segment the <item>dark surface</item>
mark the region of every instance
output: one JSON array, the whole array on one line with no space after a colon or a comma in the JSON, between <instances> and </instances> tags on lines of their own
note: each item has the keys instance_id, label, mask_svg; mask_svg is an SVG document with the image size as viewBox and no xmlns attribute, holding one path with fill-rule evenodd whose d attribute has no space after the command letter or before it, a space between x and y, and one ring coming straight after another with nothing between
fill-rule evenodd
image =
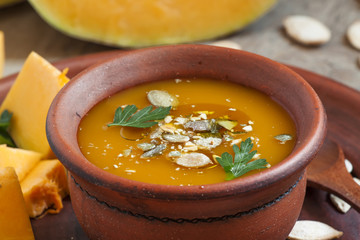
<instances>
[{"instance_id":1,"label":"dark surface","mask_svg":"<svg viewBox=\"0 0 360 240\"><path fill-rule=\"evenodd\" d=\"M293 68L300 74L311 84L319 95L326 109L328 116L329 136L343 148L346 156L354 164L354 171L359 177L360 167L360 125L360 93L325 77L301 69ZM345 233L341 239L352 240L359 239L360 233L360 214L352 208L348 213L344 214L339 213L331 204L326 192L313 188L308 187L304 204L300 217L300 219L317 220L328 224ZM32 224L36 239L87 239L77 221L72 209L70 199L68 198L64 200L64 209L58 215L48 215L40 219L32 220ZM122 52L106 52L108 53L95 54L90 57L79 57L59 62L55 64L58 68L70 67L69 77L71 77L88 66L102 60ZM3 98L16 76L12 75L2 80L0 87L0 102Z\"/></svg>"}]
</instances>

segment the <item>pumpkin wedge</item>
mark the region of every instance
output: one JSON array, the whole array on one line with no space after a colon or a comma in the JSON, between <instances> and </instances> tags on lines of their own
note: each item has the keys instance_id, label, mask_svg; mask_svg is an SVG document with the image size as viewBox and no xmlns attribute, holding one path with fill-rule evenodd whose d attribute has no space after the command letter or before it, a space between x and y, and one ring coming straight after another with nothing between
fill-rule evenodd
<instances>
[{"instance_id":1,"label":"pumpkin wedge","mask_svg":"<svg viewBox=\"0 0 360 240\"><path fill-rule=\"evenodd\" d=\"M22 181L25 177L31 170L40 160L41 158L41 154L36 152L31 151L17 148L12 148L3 144L1 145L0 146L0 168L10 167L14 168L19 179L19 181Z\"/></svg>"},{"instance_id":2,"label":"pumpkin wedge","mask_svg":"<svg viewBox=\"0 0 360 240\"><path fill-rule=\"evenodd\" d=\"M51 25L63 32L74 37L116 46L137 47L156 45L201 41L221 36L242 28L255 20L264 14L275 4L277 0L170 0L119 0L115 1L111 0L63 0L59 1L47 0L30 0L30 2L39 15Z\"/></svg>"},{"instance_id":3,"label":"pumpkin wedge","mask_svg":"<svg viewBox=\"0 0 360 240\"><path fill-rule=\"evenodd\" d=\"M21 183L21 187L25 201L26 206L29 216L33 218L38 217L46 213L50 213L52 214L59 213L63 207L62 200L69 193L66 176L66 172L64 166L58 160L54 159L55 160L43 160L38 163L35 167L26 177Z\"/></svg>"},{"instance_id":4,"label":"pumpkin wedge","mask_svg":"<svg viewBox=\"0 0 360 240\"><path fill-rule=\"evenodd\" d=\"M14 169L10 167L6 168L1 168L0 171L0 239L12 239L33 240L34 238L32 228L28 214L25 205L24 199L21 191L20 184Z\"/></svg>"},{"instance_id":5,"label":"pumpkin wedge","mask_svg":"<svg viewBox=\"0 0 360 240\"><path fill-rule=\"evenodd\" d=\"M45 130L46 120L48 110L53 99L58 92L69 80L65 75L36 53L32 52L26 60L18 76L2 104L0 108L0 112L7 110L13 114L9 129L9 133L13 139L17 147L41 153L42 158L55 158L48 143Z\"/></svg>"}]
</instances>

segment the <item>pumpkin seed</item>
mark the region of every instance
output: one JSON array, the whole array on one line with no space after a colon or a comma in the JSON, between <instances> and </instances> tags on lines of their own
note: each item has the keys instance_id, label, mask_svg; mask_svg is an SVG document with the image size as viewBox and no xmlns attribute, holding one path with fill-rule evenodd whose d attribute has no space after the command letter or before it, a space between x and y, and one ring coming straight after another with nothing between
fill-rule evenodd
<instances>
[{"instance_id":1,"label":"pumpkin seed","mask_svg":"<svg viewBox=\"0 0 360 240\"><path fill-rule=\"evenodd\" d=\"M216 122L217 124L226 129L229 130L233 129L238 123L238 121L234 120L230 120L218 119Z\"/></svg>"},{"instance_id":2,"label":"pumpkin seed","mask_svg":"<svg viewBox=\"0 0 360 240\"><path fill-rule=\"evenodd\" d=\"M163 154L162 153L162 151L166 149L166 145L165 144L161 144L159 145L158 145L154 148L148 151L147 151L141 155L141 158L153 157L154 156Z\"/></svg>"},{"instance_id":3,"label":"pumpkin seed","mask_svg":"<svg viewBox=\"0 0 360 240\"><path fill-rule=\"evenodd\" d=\"M195 143L188 141L190 142L186 142L184 145L183 150L186 151L196 151L198 150L198 146L194 144Z\"/></svg>"},{"instance_id":4,"label":"pumpkin seed","mask_svg":"<svg viewBox=\"0 0 360 240\"><path fill-rule=\"evenodd\" d=\"M308 220L300 220L295 223L295 225L290 233L288 237L289 239L302 240L315 240L313 239L322 240L327 240L341 237L343 234L342 232L337 230L326 224L321 222Z\"/></svg>"},{"instance_id":5,"label":"pumpkin seed","mask_svg":"<svg viewBox=\"0 0 360 240\"><path fill-rule=\"evenodd\" d=\"M169 152L168 156L171 157L180 157L181 156L181 152L179 151L173 151Z\"/></svg>"},{"instance_id":6,"label":"pumpkin seed","mask_svg":"<svg viewBox=\"0 0 360 240\"><path fill-rule=\"evenodd\" d=\"M127 150L123 150L123 156L126 157L130 156L130 155L132 151L131 149L125 149Z\"/></svg>"},{"instance_id":7,"label":"pumpkin seed","mask_svg":"<svg viewBox=\"0 0 360 240\"><path fill-rule=\"evenodd\" d=\"M190 120L187 118L181 117L177 117L177 119L176 117L174 121L176 122L173 124L180 125L180 124L183 125Z\"/></svg>"},{"instance_id":8,"label":"pumpkin seed","mask_svg":"<svg viewBox=\"0 0 360 240\"><path fill-rule=\"evenodd\" d=\"M142 150L145 151L151 150L151 149L155 148L156 145L152 143L141 143L137 144L137 147Z\"/></svg>"},{"instance_id":9,"label":"pumpkin seed","mask_svg":"<svg viewBox=\"0 0 360 240\"><path fill-rule=\"evenodd\" d=\"M177 164L184 167L195 168L197 168L205 166L212 163L212 161L204 154L195 152L193 153L183 154L181 157L176 159L175 162Z\"/></svg>"},{"instance_id":10,"label":"pumpkin seed","mask_svg":"<svg viewBox=\"0 0 360 240\"><path fill-rule=\"evenodd\" d=\"M240 50L243 48L239 44L233 41L229 40L219 40L221 41L217 41L210 43L209 44L209 45L221 47L230 48Z\"/></svg>"},{"instance_id":11,"label":"pumpkin seed","mask_svg":"<svg viewBox=\"0 0 360 240\"><path fill-rule=\"evenodd\" d=\"M166 91L158 90L151 90L147 95L147 97L151 104L157 107L168 107L170 106L175 107L179 104L178 99L174 96L170 94Z\"/></svg>"},{"instance_id":12,"label":"pumpkin seed","mask_svg":"<svg viewBox=\"0 0 360 240\"><path fill-rule=\"evenodd\" d=\"M173 120L172 116L169 115L165 117L164 120L165 123L169 123Z\"/></svg>"},{"instance_id":13,"label":"pumpkin seed","mask_svg":"<svg viewBox=\"0 0 360 240\"><path fill-rule=\"evenodd\" d=\"M349 211L351 207L349 204L340 198L333 194L330 194L330 199L332 203L336 208L338 210L343 213L345 213Z\"/></svg>"},{"instance_id":14,"label":"pumpkin seed","mask_svg":"<svg viewBox=\"0 0 360 240\"><path fill-rule=\"evenodd\" d=\"M189 137L184 135L178 134L163 134L162 137L166 140L170 142L176 142L180 143L187 142L191 139Z\"/></svg>"},{"instance_id":15,"label":"pumpkin seed","mask_svg":"<svg viewBox=\"0 0 360 240\"><path fill-rule=\"evenodd\" d=\"M273 137L277 140L280 141L281 144L283 144L287 141L289 141L293 139L292 135L288 134L281 134Z\"/></svg>"},{"instance_id":16,"label":"pumpkin seed","mask_svg":"<svg viewBox=\"0 0 360 240\"><path fill-rule=\"evenodd\" d=\"M347 37L351 45L355 48L359 50L360 50L360 20L357 20L350 25L347 30Z\"/></svg>"},{"instance_id":17,"label":"pumpkin seed","mask_svg":"<svg viewBox=\"0 0 360 240\"><path fill-rule=\"evenodd\" d=\"M348 172L351 173L353 169L353 166L351 162L347 159L345 159L345 166Z\"/></svg>"},{"instance_id":18,"label":"pumpkin seed","mask_svg":"<svg viewBox=\"0 0 360 240\"><path fill-rule=\"evenodd\" d=\"M203 133L198 133L199 138L197 139L204 138L212 137L216 138L214 137L218 138L222 138L222 137L221 133L217 132L216 133L208 132L201 132ZM194 136L193 138L195 138Z\"/></svg>"},{"instance_id":19,"label":"pumpkin seed","mask_svg":"<svg viewBox=\"0 0 360 240\"><path fill-rule=\"evenodd\" d=\"M349 204L340 198L334 195L335 194L330 194L330 199L333 204L336 208L338 210L343 213L345 213L352 207ZM360 185L360 180L354 177L353 176L353 180L359 185ZM350 170L348 169L347 169L348 171ZM348 162L350 163L349 160ZM352 170L351 168L351 170L350 173ZM352 168L352 165L351 166Z\"/></svg>"},{"instance_id":20,"label":"pumpkin seed","mask_svg":"<svg viewBox=\"0 0 360 240\"><path fill-rule=\"evenodd\" d=\"M249 132L253 130L252 126L250 125L246 125L248 126L244 126L242 129L246 132Z\"/></svg>"},{"instance_id":21,"label":"pumpkin seed","mask_svg":"<svg viewBox=\"0 0 360 240\"><path fill-rule=\"evenodd\" d=\"M353 177L353 179L359 186L360 184L360 179L359 179L355 177Z\"/></svg>"},{"instance_id":22,"label":"pumpkin seed","mask_svg":"<svg viewBox=\"0 0 360 240\"><path fill-rule=\"evenodd\" d=\"M198 121L190 121L184 124L185 129L186 128L190 128L194 131L204 132L205 131L209 131L213 128L212 127L209 120L200 120Z\"/></svg>"},{"instance_id":23,"label":"pumpkin seed","mask_svg":"<svg viewBox=\"0 0 360 240\"><path fill-rule=\"evenodd\" d=\"M206 137L208 138L202 138L198 140L194 140L195 144L200 148L203 149L210 149L214 148L218 146L222 143L222 138L210 137Z\"/></svg>"},{"instance_id":24,"label":"pumpkin seed","mask_svg":"<svg viewBox=\"0 0 360 240\"><path fill-rule=\"evenodd\" d=\"M163 132L163 130L159 127L150 134L150 139L153 139L160 138Z\"/></svg>"},{"instance_id":25,"label":"pumpkin seed","mask_svg":"<svg viewBox=\"0 0 360 240\"><path fill-rule=\"evenodd\" d=\"M322 23L318 20L308 16L298 15L292 15L294 16L289 16L284 19L283 24L285 30L289 37L298 42L305 45L320 45L325 43L329 41L331 37L331 33L329 29Z\"/></svg>"},{"instance_id":26,"label":"pumpkin seed","mask_svg":"<svg viewBox=\"0 0 360 240\"><path fill-rule=\"evenodd\" d=\"M236 131L230 132L231 131L227 132L229 135L233 136L242 135L246 133L246 131Z\"/></svg>"},{"instance_id":27,"label":"pumpkin seed","mask_svg":"<svg viewBox=\"0 0 360 240\"><path fill-rule=\"evenodd\" d=\"M232 136L231 136L227 134L226 133L223 137L224 141L228 141L226 142L231 141L234 139Z\"/></svg>"},{"instance_id":28,"label":"pumpkin seed","mask_svg":"<svg viewBox=\"0 0 360 240\"><path fill-rule=\"evenodd\" d=\"M162 126L161 124L160 129L165 132L173 133L178 129L172 124L165 124L163 125Z\"/></svg>"}]
</instances>

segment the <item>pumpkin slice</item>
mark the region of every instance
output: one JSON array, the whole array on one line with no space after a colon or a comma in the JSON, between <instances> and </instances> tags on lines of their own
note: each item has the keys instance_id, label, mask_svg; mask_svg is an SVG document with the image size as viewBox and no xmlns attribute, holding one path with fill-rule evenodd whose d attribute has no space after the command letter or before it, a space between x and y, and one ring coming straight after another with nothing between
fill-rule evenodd
<instances>
[{"instance_id":1,"label":"pumpkin slice","mask_svg":"<svg viewBox=\"0 0 360 240\"><path fill-rule=\"evenodd\" d=\"M3 32L0 31L0 78L1 78L3 74L4 64L5 55L4 42L4 36Z\"/></svg>"},{"instance_id":2,"label":"pumpkin slice","mask_svg":"<svg viewBox=\"0 0 360 240\"><path fill-rule=\"evenodd\" d=\"M33 7L47 22L56 28L74 37L112 45L133 47L201 41L224 35L244 27L264 14L278 1L276 0L182 0L136 0L132 1L126 0L76 0L63 0L59 1L47 0L29 0Z\"/></svg>"},{"instance_id":3,"label":"pumpkin slice","mask_svg":"<svg viewBox=\"0 0 360 240\"><path fill-rule=\"evenodd\" d=\"M6 168L1 168L0 171L0 239L12 239L33 240L34 238L32 228L28 214L25 205L24 199L21 191L20 184L14 169L10 167Z\"/></svg>"},{"instance_id":4,"label":"pumpkin slice","mask_svg":"<svg viewBox=\"0 0 360 240\"><path fill-rule=\"evenodd\" d=\"M62 199L69 194L68 188L65 169L59 160L43 160L38 163L35 167L26 177L21 183L21 186L29 216L33 218L38 217L47 213L55 214L61 212L59 211L63 208Z\"/></svg>"},{"instance_id":5,"label":"pumpkin slice","mask_svg":"<svg viewBox=\"0 0 360 240\"><path fill-rule=\"evenodd\" d=\"M39 162L41 158L41 154L36 152L15 148L7 147L7 146L3 144L4 145L0 145L0 168L8 167L12 167L14 168L19 179L19 181L22 181L25 177L35 165Z\"/></svg>"},{"instance_id":6,"label":"pumpkin slice","mask_svg":"<svg viewBox=\"0 0 360 240\"><path fill-rule=\"evenodd\" d=\"M53 99L58 92L69 80L66 76L40 56L33 51L28 57L23 67L6 97L0 108L0 112L7 110L13 114L9 129L9 133L18 147L24 149L30 150L41 153L43 158L51 159L55 157L51 150L46 137L45 126L47 114L48 110Z\"/></svg>"}]
</instances>

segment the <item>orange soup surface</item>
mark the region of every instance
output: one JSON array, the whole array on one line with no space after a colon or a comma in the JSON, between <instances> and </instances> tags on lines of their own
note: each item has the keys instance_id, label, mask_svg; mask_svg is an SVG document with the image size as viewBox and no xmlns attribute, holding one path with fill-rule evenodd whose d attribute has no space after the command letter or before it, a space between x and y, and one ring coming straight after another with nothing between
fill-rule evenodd
<instances>
[{"instance_id":1,"label":"orange soup surface","mask_svg":"<svg viewBox=\"0 0 360 240\"><path fill-rule=\"evenodd\" d=\"M208 79L173 79L139 85L122 91L104 100L91 109L81 122L78 131L78 142L82 152L89 161L100 168L113 174L133 180L151 183L169 185L200 185L224 182L226 178L225 170L216 160L222 153L227 152L234 156L233 145L240 146L241 142L249 138L253 141L253 149L257 151L251 161L261 158L266 159L268 168L278 163L290 154L295 144L296 138L296 131L294 122L285 110L278 104L266 95L258 91L232 82ZM165 102L168 96L172 105L168 115L162 120L157 120L156 125L146 128L139 128L123 126L108 126L114 119L115 110L119 107L124 108L129 105L135 105L139 110L153 104L155 109ZM255 169L241 176L244 176L262 171L262 169Z\"/></svg>"}]
</instances>

